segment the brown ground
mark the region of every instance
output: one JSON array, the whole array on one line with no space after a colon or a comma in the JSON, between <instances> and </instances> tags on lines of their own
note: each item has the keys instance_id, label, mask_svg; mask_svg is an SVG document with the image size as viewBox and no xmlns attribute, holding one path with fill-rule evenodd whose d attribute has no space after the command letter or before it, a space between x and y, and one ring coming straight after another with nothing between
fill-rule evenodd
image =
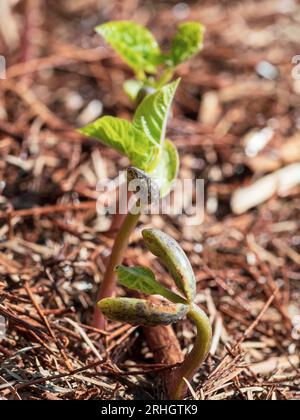
<instances>
[{"instance_id":1,"label":"brown ground","mask_svg":"<svg viewBox=\"0 0 300 420\"><path fill-rule=\"evenodd\" d=\"M11 23L7 17L0 28L6 37L6 45L0 37L0 51L8 61L7 81L0 81L0 276L0 313L7 321L7 336L0 343L0 399L62 399L163 398L163 393L158 373L164 366L155 365L140 329L111 323L106 336L89 327L96 292L112 242L108 230L109 220L95 216L96 178L113 177L127 162L94 141L82 139L71 130L82 122L82 110L93 100L102 101L105 113L130 118L133 108L122 92L122 83L131 73L93 31L95 25L110 19L133 19L149 26L161 42L169 40L177 23L175 1L102 0L31 1L18 1ZM300 10L295 0L224 1L190 1L189 19L199 20L207 26L205 51L187 65L183 65L178 72L183 80L177 96L169 134L180 150L182 161L181 175L206 179L208 211L202 226L187 228L184 218L155 217L143 219L143 225L161 227L178 239L191 258L198 280L199 302L211 317L214 333L213 347L210 356L193 384L197 397L205 399L291 399L300 397L299 335L297 329L297 317L300 313L300 278L299 187L240 216L235 216L230 209L230 198L234 190L287 163L300 158L295 152L287 159L281 155L283 145L299 132L299 83L292 79L292 57L298 54ZM267 127L274 129L274 137L261 154L263 161L246 157L244 140L247 133ZM161 266L144 251L140 231L136 231L125 263L150 265L166 279ZM262 60L270 61L278 71L277 79L269 81L258 76L255 69ZM176 327L183 349L193 342L193 330L186 320ZM17 24L18 32L7 30Z\"/></svg>"}]
</instances>

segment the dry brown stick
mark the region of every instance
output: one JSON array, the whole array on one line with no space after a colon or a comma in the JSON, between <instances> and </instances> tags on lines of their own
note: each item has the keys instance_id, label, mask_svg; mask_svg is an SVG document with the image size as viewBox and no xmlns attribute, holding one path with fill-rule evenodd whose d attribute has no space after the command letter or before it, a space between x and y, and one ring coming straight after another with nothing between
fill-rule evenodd
<instances>
[{"instance_id":1,"label":"dry brown stick","mask_svg":"<svg viewBox=\"0 0 300 420\"><path fill-rule=\"evenodd\" d=\"M30 60L25 63L19 63L12 66L7 69L7 79L10 79L22 76L29 73L33 73L41 70L73 64L75 62L83 62L81 61L91 62L95 61L97 62L102 59L111 56L111 53L106 49L102 49L98 48L92 49L87 50L79 48L73 48L69 46L68 47L60 51L55 54L45 57Z\"/></svg>"},{"instance_id":2,"label":"dry brown stick","mask_svg":"<svg viewBox=\"0 0 300 420\"><path fill-rule=\"evenodd\" d=\"M56 337L50 325L46 316L44 315L43 310L42 310L37 302L27 281L25 281L24 284L24 288L28 296L39 315L42 321L46 327L51 337L55 340L56 340Z\"/></svg>"},{"instance_id":3,"label":"dry brown stick","mask_svg":"<svg viewBox=\"0 0 300 420\"><path fill-rule=\"evenodd\" d=\"M172 365L167 365L156 367L151 367L151 366L145 369L142 369L134 371L128 371L124 372L120 371L117 371L108 367L106 367L108 371L109 372L97 372L96 376L108 376L112 375L119 376L127 376L136 375L134 376L149 374L149 373L153 374L153 373L166 371L177 366L179 364L174 364Z\"/></svg>"},{"instance_id":4,"label":"dry brown stick","mask_svg":"<svg viewBox=\"0 0 300 420\"><path fill-rule=\"evenodd\" d=\"M49 337L46 332L45 332L26 321L16 316L9 311L4 308L5 307L0 306L0 313L7 319L14 323L14 324L22 326L25 330L29 331L42 336L45 337Z\"/></svg>"},{"instance_id":5,"label":"dry brown stick","mask_svg":"<svg viewBox=\"0 0 300 420\"><path fill-rule=\"evenodd\" d=\"M13 209L11 205L9 205L8 208L7 215L8 233L8 237L10 241L13 240L14 234L14 227L12 221L12 215Z\"/></svg>"},{"instance_id":6,"label":"dry brown stick","mask_svg":"<svg viewBox=\"0 0 300 420\"><path fill-rule=\"evenodd\" d=\"M278 292L278 288L268 300L256 318L246 330L243 334L241 338L237 341L235 345L231 346L226 346L228 352L219 364L211 374L209 378L214 378L218 372L219 372L231 363L237 361L240 356L241 355L236 353L239 352L241 344L248 338L249 338L253 331L256 329L266 312L272 304ZM252 374L252 370L245 366L244 368L241 368L241 370L246 369Z\"/></svg>"},{"instance_id":7,"label":"dry brown stick","mask_svg":"<svg viewBox=\"0 0 300 420\"><path fill-rule=\"evenodd\" d=\"M24 332L24 331L29 334L43 347L48 351L51 355L56 356L56 353L47 345L43 339L39 337L39 335L34 332L35 331L25 329L18 327L18 329Z\"/></svg>"},{"instance_id":8,"label":"dry brown stick","mask_svg":"<svg viewBox=\"0 0 300 420\"><path fill-rule=\"evenodd\" d=\"M80 335L60 324L51 322L48 321L52 329L55 329L65 334L69 337L71 337L76 340L80 340ZM24 310L21 305L17 305L10 303L8 303L9 307L10 308L20 314L28 317L35 321L40 323L40 318L37 316L28 312L28 311ZM80 323L78 323L82 328L86 329L98 334L106 335L110 337L110 333L93 328ZM45 310L43 311L44 315L49 314L61 314L66 313L68 312L67 308L64 312L61 310L55 311L57 310Z\"/></svg>"},{"instance_id":9,"label":"dry brown stick","mask_svg":"<svg viewBox=\"0 0 300 420\"><path fill-rule=\"evenodd\" d=\"M0 265L4 266L10 273L14 274L18 273L21 269L22 268L20 264L18 262L11 260L4 254L0 252Z\"/></svg>"},{"instance_id":10,"label":"dry brown stick","mask_svg":"<svg viewBox=\"0 0 300 420\"><path fill-rule=\"evenodd\" d=\"M220 311L221 312L242 324L243 325L247 327L248 327L247 317L243 316L243 314L238 314L233 311L230 307L226 307L223 305L221 305L219 309ZM273 338L274 333L273 331L271 332L266 331L262 326L258 325L255 329L258 333L262 334L271 338L272 336Z\"/></svg>"},{"instance_id":11,"label":"dry brown stick","mask_svg":"<svg viewBox=\"0 0 300 420\"><path fill-rule=\"evenodd\" d=\"M14 211L11 213L11 217L27 217L40 216L55 213L63 213L67 211L78 211L96 208L96 201L90 201L77 204L71 204L57 205L41 207L37 207L30 209ZM7 218L7 212L2 211L0 214L0 219Z\"/></svg>"},{"instance_id":12,"label":"dry brown stick","mask_svg":"<svg viewBox=\"0 0 300 420\"><path fill-rule=\"evenodd\" d=\"M115 339L125 333L133 327L127 324L126 325L122 325L122 326L111 333L107 333L110 335L107 338L107 343L114 340Z\"/></svg>"},{"instance_id":13,"label":"dry brown stick","mask_svg":"<svg viewBox=\"0 0 300 420\"><path fill-rule=\"evenodd\" d=\"M131 325L131 328L117 340L113 342L110 346L106 348L106 354L109 354L113 349L121 344L135 331L137 327L132 327Z\"/></svg>"},{"instance_id":14,"label":"dry brown stick","mask_svg":"<svg viewBox=\"0 0 300 420\"><path fill-rule=\"evenodd\" d=\"M267 284L263 284L262 286L266 297L270 297L271 295L277 288L276 284L270 273L267 269L265 264L261 263L260 266L261 267L263 272L267 279ZM287 330L291 330L291 320L286 309L282 305L280 297L279 297L277 293L274 299L274 304L279 312L283 320L284 325ZM253 269L252 268L249 270L253 277L257 282L259 285L259 276L257 272Z\"/></svg>"},{"instance_id":15,"label":"dry brown stick","mask_svg":"<svg viewBox=\"0 0 300 420\"><path fill-rule=\"evenodd\" d=\"M29 106L34 114L40 117L42 121L49 125L49 127L56 129L66 127L66 123L55 115L44 103L40 101L34 93L30 90L29 90L27 85L23 82L13 83L7 80L5 80L4 88L13 92L21 98L23 102Z\"/></svg>"},{"instance_id":16,"label":"dry brown stick","mask_svg":"<svg viewBox=\"0 0 300 420\"><path fill-rule=\"evenodd\" d=\"M235 292L230 286L229 287L221 276L217 274L217 276L206 264L203 268L204 271L215 280L218 286L219 286L227 293L233 298L236 299L237 302L245 311L249 312L249 307L247 303L239 296L235 296Z\"/></svg>"},{"instance_id":17,"label":"dry brown stick","mask_svg":"<svg viewBox=\"0 0 300 420\"><path fill-rule=\"evenodd\" d=\"M27 311L23 309L21 305L15 305L11 303L9 303L9 308L20 314L28 317L34 321L41 323L40 322L40 317L34 315ZM73 331L66 328L56 323L54 326L54 324L50 322L51 327L52 327L77 340L81 339L80 338L80 335L73 332ZM43 311L45 315L49 312L46 310Z\"/></svg>"},{"instance_id":18,"label":"dry brown stick","mask_svg":"<svg viewBox=\"0 0 300 420\"><path fill-rule=\"evenodd\" d=\"M282 302L283 302L283 299L280 292L277 293L274 301L277 308L282 317L283 321L284 324L288 331L292 329L292 325L291 318L289 314L287 309ZM262 272L264 273L267 279L268 285L271 291L272 292L273 292L277 289L277 285L273 277L269 266L265 263L261 263Z\"/></svg>"},{"instance_id":19,"label":"dry brown stick","mask_svg":"<svg viewBox=\"0 0 300 420\"><path fill-rule=\"evenodd\" d=\"M50 377L41 378L30 381L24 384L21 384L17 386L16 387L17 390L23 389L29 386L41 384L45 382L58 380L61 379L75 375L86 371L90 369L95 368L104 363L104 361L98 361L94 363L85 367L70 371L70 372L57 375Z\"/></svg>"},{"instance_id":20,"label":"dry brown stick","mask_svg":"<svg viewBox=\"0 0 300 420\"><path fill-rule=\"evenodd\" d=\"M9 388L12 394L15 396L16 400L22 400L18 393L11 384L8 383L5 379L0 376L0 383L4 385L7 385L7 388Z\"/></svg>"},{"instance_id":21,"label":"dry brown stick","mask_svg":"<svg viewBox=\"0 0 300 420\"><path fill-rule=\"evenodd\" d=\"M70 372L52 376L52 377L39 378L28 382L24 384L17 385L16 388L18 391L25 388L29 386L38 385L47 382L52 382L79 374L91 369L94 369L107 362L102 361L98 361L87 366L74 370ZM134 371L128 372L120 372L110 369L107 365L108 372L103 372L103 371L95 373L95 375L100 376L107 376L114 375L119 376L142 375L150 373L160 372L171 368L177 365L172 365L170 366L165 366L157 367L153 369L149 370Z\"/></svg>"},{"instance_id":22,"label":"dry brown stick","mask_svg":"<svg viewBox=\"0 0 300 420\"><path fill-rule=\"evenodd\" d=\"M54 341L64 360L67 368L70 370L74 369L73 368L71 363L66 355L66 354L50 325L47 318L44 314L42 309L37 302L33 293L27 281L25 281L24 284L24 288L28 296L39 315L41 319L45 325L50 335Z\"/></svg>"},{"instance_id":23,"label":"dry brown stick","mask_svg":"<svg viewBox=\"0 0 300 420\"><path fill-rule=\"evenodd\" d=\"M1 345L0 346L0 353L1 353L5 356L9 358L10 357L12 356L12 353L4 347Z\"/></svg>"},{"instance_id":24,"label":"dry brown stick","mask_svg":"<svg viewBox=\"0 0 300 420\"><path fill-rule=\"evenodd\" d=\"M279 289L277 288L273 293L272 295L265 304L259 314L254 321L247 329L244 333L243 335L238 341L232 349L232 351L233 351L237 350L242 343L249 337L256 328L267 311L272 304L278 293Z\"/></svg>"}]
</instances>

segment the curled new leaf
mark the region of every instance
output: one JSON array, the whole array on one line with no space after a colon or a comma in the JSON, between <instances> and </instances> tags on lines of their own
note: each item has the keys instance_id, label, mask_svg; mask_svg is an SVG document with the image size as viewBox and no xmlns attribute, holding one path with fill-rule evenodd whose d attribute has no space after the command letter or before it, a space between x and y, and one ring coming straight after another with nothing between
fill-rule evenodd
<instances>
[{"instance_id":1,"label":"curled new leaf","mask_svg":"<svg viewBox=\"0 0 300 420\"><path fill-rule=\"evenodd\" d=\"M144 72L155 74L157 65L161 62L161 52L156 40L150 31L142 26L136 23L128 21L112 21L96 27L96 31L105 38L105 39L120 55L123 59L137 74L140 78L144 78Z\"/></svg>"},{"instance_id":2,"label":"curled new leaf","mask_svg":"<svg viewBox=\"0 0 300 420\"><path fill-rule=\"evenodd\" d=\"M129 158L131 164L147 171L152 170L156 167L161 152L160 147L141 131L131 123L129 121L109 116L105 116L86 126L79 130L83 134L87 136L93 137L99 140L103 143L113 148L123 155Z\"/></svg>"},{"instance_id":3,"label":"curled new leaf","mask_svg":"<svg viewBox=\"0 0 300 420\"><path fill-rule=\"evenodd\" d=\"M123 86L126 94L132 101L136 101L138 97L140 92L144 85L144 83L138 80L134 80L130 79L132 80L127 80L125 81Z\"/></svg>"},{"instance_id":4,"label":"curled new leaf","mask_svg":"<svg viewBox=\"0 0 300 420\"><path fill-rule=\"evenodd\" d=\"M133 121L134 126L141 131L154 142L159 145L163 144L165 138L167 123L173 99L180 81L180 78L178 80L165 86L156 92L146 97L136 110Z\"/></svg>"},{"instance_id":5,"label":"curled new leaf","mask_svg":"<svg viewBox=\"0 0 300 420\"><path fill-rule=\"evenodd\" d=\"M203 38L205 29L204 26L199 23L195 22L187 22L180 25L177 33L173 40L172 45L171 52L168 58L167 63L173 65L171 66L176 66L192 57L195 54L201 50L203 46Z\"/></svg>"},{"instance_id":6,"label":"curled new leaf","mask_svg":"<svg viewBox=\"0 0 300 420\"><path fill-rule=\"evenodd\" d=\"M194 300L196 293L196 282L192 267L186 255L180 246L173 238L161 231L156 229L145 229L142 233L147 247L152 253L161 259L172 275L178 288L183 292L189 303Z\"/></svg>"},{"instance_id":7,"label":"curled new leaf","mask_svg":"<svg viewBox=\"0 0 300 420\"><path fill-rule=\"evenodd\" d=\"M139 80L136 80L133 79L125 81L123 86L126 94L132 101L136 101L139 104L144 100L147 95L153 94L156 90L154 87L150 86Z\"/></svg>"},{"instance_id":8,"label":"curled new leaf","mask_svg":"<svg viewBox=\"0 0 300 420\"><path fill-rule=\"evenodd\" d=\"M102 312L108 319L128 323L132 325L150 326L167 325L180 321L187 313L189 309L188 305L178 304L168 304L164 303L158 304L141 299L121 298L107 298L102 300L98 304L98 306Z\"/></svg>"},{"instance_id":9,"label":"curled new leaf","mask_svg":"<svg viewBox=\"0 0 300 420\"><path fill-rule=\"evenodd\" d=\"M150 269L143 267L131 267L119 266L116 271L117 271L119 283L124 286L130 289L138 291L150 295L154 295L158 294L165 297L169 300L174 303L186 303L186 301L180 296L174 293L170 290L161 285L156 279L154 273Z\"/></svg>"},{"instance_id":10,"label":"curled new leaf","mask_svg":"<svg viewBox=\"0 0 300 420\"><path fill-rule=\"evenodd\" d=\"M160 188L160 193L162 198L168 195L171 190L172 186L176 179L178 174L179 168L179 155L175 145L170 140L166 139L163 148L162 155L157 167L150 173L151 177L153 177Z\"/></svg>"}]
</instances>

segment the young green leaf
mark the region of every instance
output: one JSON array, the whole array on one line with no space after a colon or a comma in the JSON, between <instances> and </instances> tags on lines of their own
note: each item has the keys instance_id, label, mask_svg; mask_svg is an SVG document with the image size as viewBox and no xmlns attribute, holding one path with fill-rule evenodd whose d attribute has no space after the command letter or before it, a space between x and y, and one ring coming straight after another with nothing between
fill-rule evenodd
<instances>
[{"instance_id":1,"label":"young green leaf","mask_svg":"<svg viewBox=\"0 0 300 420\"><path fill-rule=\"evenodd\" d=\"M170 140L166 139L164 145L162 155L157 167L150 174L156 182L160 188L160 192L162 198L168 195L171 190L172 186L176 179L178 174L180 161L178 152L174 144Z\"/></svg>"},{"instance_id":2,"label":"young green leaf","mask_svg":"<svg viewBox=\"0 0 300 420\"><path fill-rule=\"evenodd\" d=\"M189 302L191 302L195 299L196 293L196 281L192 267L186 255L180 246L173 238L161 231L156 229L145 229L142 233L145 243L149 250L156 256L160 258L160 259L168 269L172 275L178 288L183 292Z\"/></svg>"},{"instance_id":3,"label":"young green leaf","mask_svg":"<svg viewBox=\"0 0 300 420\"><path fill-rule=\"evenodd\" d=\"M159 145L163 144L165 138L167 123L172 102L178 86L180 82L180 78L178 80L165 86L156 92L146 97L136 110L133 121L134 126L139 130L144 132L146 136L152 139L152 141Z\"/></svg>"},{"instance_id":4,"label":"young green leaf","mask_svg":"<svg viewBox=\"0 0 300 420\"><path fill-rule=\"evenodd\" d=\"M202 49L203 45L204 32L205 30L204 26L199 23L195 22L187 22L179 25L178 32L174 38L172 44L170 55L168 57L167 62L170 61L172 66L176 66L185 61L191 58L191 57Z\"/></svg>"},{"instance_id":5,"label":"young green leaf","mask_svg":"<svg viewBox=\"0 0 300 420\"><path fill-rule=\"evenodd\" d=\"M103 143L113 148L123 155L129 158L131 164L145 171L150 171L157 166L160 155L160 149L158 145L149 138L140 130L128 121L109 116L105 116L79 130L83 134L87 136L93 137L99 140Z\"/></svg>"},{"instance_id":6,"label":"young green leaf","mask_svg":"<svg viewBox=\"0 0 300 420\"><path fill-rule=\"evenodd\" d=\"M156 66L161 62L161 51L152 33L142 26L133 22L127 21L114 21L106 23L95 28L98 33L103 36L108 43L116 50L127 64L136 72L139 77L144 78L144 72L154 74L157 72Z\"/></svg>"},{"instance_id":7,"label":"young green leaf","mask_svg":"<svg viewBox=\"0 0 300 420\"><path fill-rule=\"evenodd\" d=\"M122 265L116 269L118 275L119 283L123 286L128 288L134 290L150 295L154 295L158 294L164 297L174 303L186 303L185 299L174 293L170 290L161 285L156 279L154 273L150 269L143 267L126 267Z\"/></svg>"},{"instance_id":8,"label":"young green leaf","mask_svg":"<svg viewBox=\"0 0 300 420\"><path fill-rule=\"evenodd\" d=\"M189 306L181 304L162 303L158 304L148 301L140 299L124 298L105 298L98 303L98 306L101 311L108 319L128 323L134 325L148 326L167 325L180 321L184 317L185 317L189 309Z\"/></svg>"}]
</instances>

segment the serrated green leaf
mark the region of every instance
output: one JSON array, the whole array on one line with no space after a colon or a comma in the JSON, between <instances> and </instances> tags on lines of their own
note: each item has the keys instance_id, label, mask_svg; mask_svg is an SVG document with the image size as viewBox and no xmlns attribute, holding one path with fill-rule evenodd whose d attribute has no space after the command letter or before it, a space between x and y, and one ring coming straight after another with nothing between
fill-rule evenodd
<instances>
[{"instance_id":1,"label":"serrated green leaf","mask_svg":"<svg viewBox=\"0 0 300 420\"><path fill-rule=\"evenodd\" d=\"M203 45L204 32L205 30L204 26L199 23L195 22L187 22L179 25L178 32L173 39L172 46L170 54L168 58L173 66L176 66L185 61L191 58L191 57L202 49Z\"/></svg>"},{"instance_id":2,"label":"serrated green leaf","mask_svg":"<svg viewBox=\"0 0 300 420\"><path fill-rule=\"evenodd\" d=\"M133 121L134 126L141 131L143 131L147 137L151 138L157 145L162 145L165 138L167 123L172 102L178 86L180 82L180 78L178 80L165 86L156 92L146 97L136 110Z\"/></svg>"},{"instance_id":3,"label":"serrated green leaf","mask_svg":"<svg viewBox=\"0 0 300 420\"><path fill-rule=\"evenodd\" d=\"M154 273L150 269L143 267L126 267L122 265L116 269L118 275L119 283L123 286L128 288L134 290L150 295L154 295L158 294L165 297L169 300L174 303L186 303L184 299L170 290L161 285L156 279Z\"/></svg>"},{"instance_id":4,"label":"serrated green leaf","mask_svg":"<svg viewBox=\"0 0 300 420\"><path fill-rule=\"evenodd\" d=\"M83 134L87 136L93 137L99 140L103 143L113 148L123 155L129 158L131 164L145 171L151 171L157 165L160 154L160 147L135 126L128 121L109 116L105 116L79 130Z\"/></svg>"},{"instance_id":5,"label":"serrated green leaf","mask_svg":"<svg viewBox=\"0 0 300 420\"><path fill-rule=\"evenodd\" d=\"M144 27L136 23L128 21L114 21L106 23L95 28L97 32L103 36L106 40L120 55L127 64L138 74L142 77L144 72L155 74L157 71L157 66L161 60L161 51L152 33Z\"/></svg>"},{"instance_id":6,"label":"serrated green leaf","mask_svg":"<svg viewBox=\"0 0 300 420\"><path fill-rule=\"evenodd\" d=\"M150 174L160 188L160 192L162 199L169 194L176 179L178 175L180 161L178 152L174 144L170 140L166 139L164 145L162 154L157 167Z\"/></svg>"},{"instance_id":7,"label":"serrated green leaf","mask_svg":"<svg viewBox=\"0 0 300 420\"><path fill-rule=\"evenodd\" d=\"M128 80L123 84L125 92L129 98L133 101L136 101L139 94L144 85L143 82L142 82L138 80Z\"/></svg>"},{"instance_id":8,"label":"serrated green leaf","mask_svg":"<svg viewBox=\"0 0 300 420\"><path fill-rule=\"evenodd\" d=\"M189 306L182 304L163 303L159 304L140 299L124 298L107 298L102 300L98 304L98 306L101 311L108 319L128 323L134 325L148 326L167 325L180 321L184 317L185 317L189 309Z\"/></svg>"},{"instance_id":9,"label":"serrated green leaf","mask_svg":"<svg viewBox=\"0 0 300 420\"><path fill-rule=\"evenodd\" d=\"M156 229L145 229L142 233L147 248L156 256L160 258L160 259L169 270L173 277L179 290L183 292L188 301L191 302L195 299L196 293L196 281L192 267L186 255L178 243L173 238L161 231Z\"/></svg>"}]
</instances>

